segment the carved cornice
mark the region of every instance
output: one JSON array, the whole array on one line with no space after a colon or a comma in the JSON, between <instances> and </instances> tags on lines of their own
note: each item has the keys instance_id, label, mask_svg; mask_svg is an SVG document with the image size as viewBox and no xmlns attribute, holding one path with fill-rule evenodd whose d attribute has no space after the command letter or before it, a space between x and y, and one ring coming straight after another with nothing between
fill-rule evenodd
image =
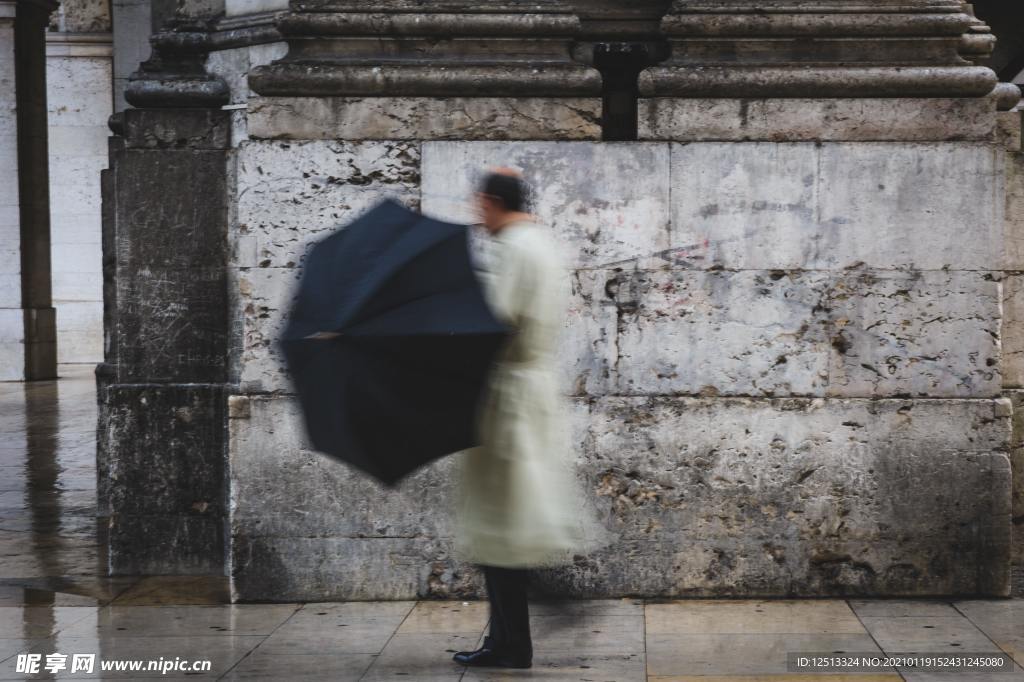
<instances>
[{"instance_id":1,"label":"carved cornice","mask_svg":"<svg viewBox=\"0 0 1024 682\"><path fill-rule=\"evenodd\" d=\"M572 59L571 50L581 31L580 19L565 2L475 2L432 2L357 3L333 1L293 3L293 11L281 15L276 24L290 46L287 56L272 64L255 68L249 75L250 87L258 94L276 96L567 96L599 95L601 88L599 72Z\"/></svg>"},{"instance_id":2,"label":"carved cornice","mask_svg":"<svg viewBox=\"0 0 1024 682\"><path fill-rule=\"evenodd\" d=\"M671 57L641 74L640 93L646 97L976 97L990 94L998 81L991 70L972 63L990 53L995 42L988 27L966 11L964 3L954 0L878 0L856 3L821 0L762 2L751 0L676 0L660 25L671 46Z\"/></svg>"}]
</instances>

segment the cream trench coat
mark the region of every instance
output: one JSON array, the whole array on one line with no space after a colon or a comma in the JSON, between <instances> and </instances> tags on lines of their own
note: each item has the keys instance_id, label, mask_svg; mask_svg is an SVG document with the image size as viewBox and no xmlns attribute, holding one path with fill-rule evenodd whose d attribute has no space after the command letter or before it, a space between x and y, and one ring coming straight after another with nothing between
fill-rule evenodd
<instances>
[{"instance_id":1,"label":"cream trench coat","mask_svg":"<svg viewBox=\"0 0 1024 682\"><path fill-rule=\"evenodd\" d=\"M461 453L456 548L461 558L480 564L507 567L543 566L572 561L573 554L588 549L585 516L574 474L566 429L566 415L559 385L556 348L568 306L567 283L557 244L548 228L525 220L506 225L495 237L491 269L481 274L485 294L497 316L513 328L514 334L503 350L492 373L479 416L480 446Z\"/></svg>"}]
</instances>

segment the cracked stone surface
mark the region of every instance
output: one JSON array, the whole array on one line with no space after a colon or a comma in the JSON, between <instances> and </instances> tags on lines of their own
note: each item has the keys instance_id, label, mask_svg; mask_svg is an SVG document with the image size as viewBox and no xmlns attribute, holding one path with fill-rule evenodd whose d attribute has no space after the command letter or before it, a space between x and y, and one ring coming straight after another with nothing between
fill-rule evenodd
<instances>
[{"instance_id":1,"label":"cracked stone surface","mask_svg":"<svg viewBox=\"0 0 1024 682\"><path fill-rule=\"evenodd\" d=\"M616 544L561 570L543 572L537 585L580 595L852 595L1003 594L1007 591L1012 509L1010 462L1021 457L1011 438L1011 401L1000 397L1007 370L1003 302L1020 284L1001 272L1004 209L991 191L1004 163L993 148L972 143L676 143L313 141L251 140L238 148L234 265L237 371L245 395L233 397L230 442L232 554L236 588L243 597L385 599L479 594L479 579L451 552L450 460L420 471L395 496L306 448L298 413L273 345L309 243L389 194L442 219L471 221L471 194L483 168L497 165L519 167L534 186L534 210L562 240L571 294L560 351L565 390L570 397L576 470Z\"/></svg>"},{"instance_id":2,"label":"cracked stone surface","mask_svg":"<svg viewBox=\"0 0 1024 682\"><path fill-rule=\"evenodd\" d=\"M1000 536L1001 524L976 527L963 520L1009 516L1010 492L1006 451L1010 436L1009 411L1002 400L894 400L610 397L574 400L573 430L580 447L577 470L607 527L617 535L615 544L564 569L541 572L538 585L583 596L605 594L710 595L861 594L966 594L1000 585L999 567L1008 568L1009 538ZM451 459L417 472L397 493L385 493L373 482L305 449L296 403L288 397L233 398L250 404L231 423L235 587L245 599L271 594L285 600L316 594L333 599L393 599L418 594L458 597L480 593L473 571L451 554Z\"/></svg>"},{"instance_id":3,"label":"cracked stone surface","mask_svg":"<svg viewBox=\"0 0 1024 682\"><path fill-rule=\"evenodd\" d=\"M257 97L250 101L248 132L254 138L279 139L415 140L430 139L488 140L526 140L547 139L570 140L599 140L601 136L600 122L601 100L594 98L503 98L481 97L441 98L379 97Z\"/></svg>"},{"instance_id":4,"label":"cracked stone surface","mask_svg":"<svg viewBox=\"0 0 1024 682\"><path fill-rule=\"evenodd\" d=\"M237 201L232 229L236 300L240 338L236 339L239 377L247 391L281 390L288 386L274 342L283 326L282 311L287 308L301 274L300 265L310 245L389 196L415 209L418 205L419 146L402 142L249 142L243 143L237 151L235 173Z\"/></svg>"}]
</instances>

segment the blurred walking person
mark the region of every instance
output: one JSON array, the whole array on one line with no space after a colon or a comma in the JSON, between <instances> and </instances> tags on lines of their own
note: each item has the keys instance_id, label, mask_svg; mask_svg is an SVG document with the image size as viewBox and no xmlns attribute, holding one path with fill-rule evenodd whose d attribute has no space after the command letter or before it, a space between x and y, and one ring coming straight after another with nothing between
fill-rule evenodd
<instances>
[{"instance_id":1,"label":"blurred walking person","mask_svg":"<svg viewBox=\"0 0 1024 682\"><path fill-rule=\"evenodd\" d=\"M525 210L525 186L520 175L502 168L486 175L476 196L482 224L494 239L491 267L482 274L485 296L498 318L512 328L512 335L501 351L490 378L479 416L480 446L466 452L461 463L456 548L461 557L482 566L491 613L490 631L479 650L456 653L454 661L469 666L528 668L533 664L527 597L528 569L571 562L574 554L584 550L588 535L571 462L555 352L568 306L567 281L554 235Z\"/></svg>"}]
</instances>

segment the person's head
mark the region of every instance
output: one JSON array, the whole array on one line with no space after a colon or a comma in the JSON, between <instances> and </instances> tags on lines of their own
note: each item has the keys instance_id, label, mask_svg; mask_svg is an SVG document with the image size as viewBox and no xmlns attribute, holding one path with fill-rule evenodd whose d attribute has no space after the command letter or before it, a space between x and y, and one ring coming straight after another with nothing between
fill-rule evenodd
<instances>
[{"instance_id":1,"label":"person's head","mask_svg":"<svg viewBox=\"0 0 1024 682\"><path fill-rule=\"evenodd\" d=\"M513 169L501 168L489 171L483 179L477 193L477 206L481 222L489 232L495 233L511 220L525 212L525 184L521 175Z\"/></svg>"}]
</instances>

